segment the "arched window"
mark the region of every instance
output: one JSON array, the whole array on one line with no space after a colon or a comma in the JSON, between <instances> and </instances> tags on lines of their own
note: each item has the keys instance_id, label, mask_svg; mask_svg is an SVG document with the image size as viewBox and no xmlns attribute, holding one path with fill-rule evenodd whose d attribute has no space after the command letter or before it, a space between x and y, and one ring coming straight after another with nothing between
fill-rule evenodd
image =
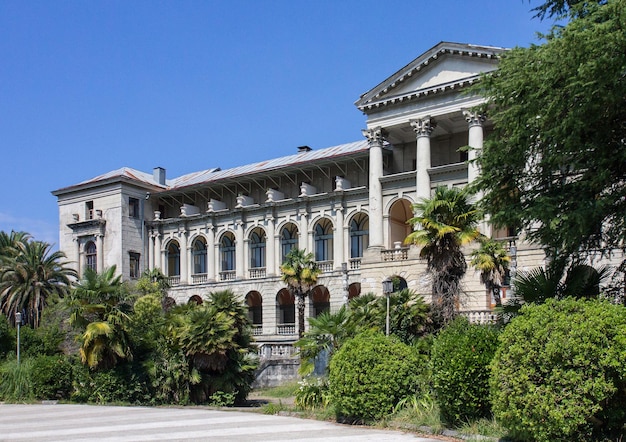
<instances>
[{"instance_id":1,"label":"arched window","mask_svg":"<svg viewBox=\"0 0 626 442\"><path fill-rule=\"evenodd\" d=\"M173 241L168 245L167 252L167 276L180 276L180 249L178 243Z\"/></svg>"},{"instance_id":2,"label":"arched window","mask_svg":"<svg viewBox=\"0 0 626 442\"><path fill-rule=\"evenodd\" d=\"M295 224L291 223L287 223L282 229L280 238L281 252L281 262L284 262L288 253L293 249L297 247L298 239L298 230Z\"/></svg>"},{"instance_id":3,"label":"arched window","mask_svg":"<svg viewBox=\"0 0 626 442\"><path fill-rule=\"evenodd\" d=\"M277 334L284 335L290 335L295 334L295 297L286 289L281 289L278 293L276 300L277 305Z\"/></svg>"},{"instance_id":4,"label":"arched window","mask_svg":"<svg viewBox=\"0 0 626 442\"><path fill-rule=\"evenodd\" d=\"M265 267L266 263L266 239L265 232L261 229L257 227L250 235L250 240L249 244L250 250L250 268L261 268Z\"/></svg>"},{"instance_id":5,"label":"arched window","mask_svg":"<svg viewBox=\"0 0 626 442\"><path fill-rule=\"evenodd\" d=\"M97 272L98 271L97 266L97 251L95 243L93 241L89 241L85 246L85 267Z\"/></svg>"},{"instance_id":6,"label":"arched window","mask_svg":"<svg viewBox=\"0 0 626 442\"><path fill-rule=\"evenodd\" d=\"M310 316L314 317L318 317L321 313L326 311L330 311L330 296L329 292L327 288L323 286L316 286L312 291L310 297L311 298L310 305Z\"/></svg>"},{"instance_id":7,"label":"arched window","mask_svg":"<svg viewBox=\"0 0 626 442\"><path fill-rule=\"evenodd\" d=\"M188 303L189 304L202 305L203 303L203 302L202 298L198 295L194 295L189 298Z\"/></svg>"},{"instance_id":8,"label":"arched window","mask_svg":"<svg viewBox=\"0 0 626 442\"><path fill-rule=\"evenodd\" d=\"M354 216L350 224L350 258L361 258L365 249L367 249L369 241L369 230L368 232L369 224L368 217L361 213Z\"/></svg>"},{"instance_id":9,"label":"arched window","mask_svg":"<svg viewBox=\"0 0 626 442\"><path fill-rule=\"evenodd\" d=\"M199 238L194 241L192 250L193 262L193 274L204 274L207 272L207 268L206 264L207 260L207 248L203 238Z\"/></svg>"},{"instance_id":10,"label":"arched window","mask_svg":"<svg viewBox=\"0 0 626 442\"><path fill-rule=\"evenodd\" d=\"M315 260L319 262L324 261L331 261L333 252L333 234L331 222L327 219L321 219L315 226L314 232L315 250Z\"/></svg>"},{"instance_id":11,"label":"arched window","mask_svg":"<svg viewBox=\"0 0 626 442\"><path fill-rule=\"evenodd\" d=\"M245 299L248 310L248 317L250 321L253 325L262 325L263 321L262 316L262 297L260 293L256 291L252 291L247 294Z\"/></svg>"},{"instance_id":12,"label":"arched window","mask_svg":"<svg viewBox=\"0 0 626 442\"><path fill-rule=\"evenodd\" d=\"M229 233L224 234L220 243L221 269L222 272L226 272L235 270L235 244L234 237L232 233L228 232Z\"/></svg>"}]
</instances>

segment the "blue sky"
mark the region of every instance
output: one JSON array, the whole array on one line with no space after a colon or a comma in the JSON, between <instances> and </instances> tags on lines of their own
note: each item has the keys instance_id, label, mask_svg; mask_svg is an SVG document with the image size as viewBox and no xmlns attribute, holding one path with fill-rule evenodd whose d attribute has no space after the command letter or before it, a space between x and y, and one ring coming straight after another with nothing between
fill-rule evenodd
<instances>
[{"instance_id":1,"label":"blue sky","mask_svg":"<svg viewBox=\"0 0 626 442\"><path fill-rule=\"evenodd\" d=\"M23 230L46 242L58 244L58 212L55 198L50 192L125 166L149 172L158 165L167 169L168 178L212 167L226 168L291 154L301 145L323 148L361 139L366 120L353 103L364 93L440 41L446 41L508 47L538 43L536 31L546 31L550 24L533 18L532 8L542 2L534 0L485 0L475 2L461 0L413 1L379 0L251 0L159 1L155 0L57 1L0 0L0 231Z\"/></svg>"}]
</instances>

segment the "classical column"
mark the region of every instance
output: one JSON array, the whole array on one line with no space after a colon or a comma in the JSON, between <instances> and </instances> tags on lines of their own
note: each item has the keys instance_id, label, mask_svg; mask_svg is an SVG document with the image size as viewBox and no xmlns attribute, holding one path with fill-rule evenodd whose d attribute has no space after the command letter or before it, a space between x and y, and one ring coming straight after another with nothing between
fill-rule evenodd
<instances>
[{"instance_id":1,"label":"classical column","mask_svg":"<svg viewBox=\"0 0 626 442\"><path fill-rule=\"evenodd\" d=\"M101 273L104 269L104 252L103 248L104 240L104 235L102 234L97 234L96 236L97 258L97 271ZM118 269L118 271L122 272L122 269Z\"/></svg>"},{"instance_id":2,"label":"classical column","mask_svg":"<svg viewBox=\"0 0 626 442\"><path fill-rule=\"evenodd\" d=\"M363 136L367 138L369 145L369 248L374 249L381 249L384 247L382 221L383 215L382 202L382 186L380 179L383 175L383 159L382 150L384 138L384 130L380 127L362 130Z\"/></svg>"},{"instance_id":3,"label":"classical column","mask_svg":"<svg viewBox=\"0 0 626 442\"><path fill-rule=\"evenodd\" d=\"M471 184L479 176L479 171L477 166L474 161L479 150L483 148L484 133L483 132L483 124L485 120L485 116L477 112L468 110L463 110L463 114L468 124L468 128L469 132L468 137L468 145L470 149L468 153L468 184Z\"/></svg>"},{"instance_id":4,"label":"classical column","mask_svg":"<svg viewBox=\"0 0 626 442\"><path fill-rule=\"evenodd\" d=\"M246 242L244 242L244 223L240 221L235 223L235 242L236 264L236 270L235 274L237 279L244 279L245 269L245 259L244 255Z\"/></svg>"},{"instance_id":5,"label":"classical column","mask_svg":"<svg viewBox=\"0 0 626 442\"><path fill-rule=\"evenodd\" d=\"M430 136L436 125L434 121L429 115L423 118L409 121L416 134L417 141L416 162L416 194L418 202L425 198L430 198L431 194L431 184L428 169L431 169L431 151Z\"/></svg>"},{"instance_id":6,"label":"classical column","mask_svg":"<svg viewBox=\"0 0 626 442\"><path fill-rule=\"evenodd\" d=\"M267 218L266 245L266 276L272 276L276 274L276 263L275 254L276 248L275 225L275 221L272 215Z\"/></svg>"},{"instance_id":7,"label":"classical column","mask_svg":"<svg viewBox=\"0 0 626 442\"><path fill-rule=\"evenodd\" d=\"M189 263L190 250L188 246L188 233L186 229L181 232L180 239L180 284L186 284L189 280L189 270L188 261Z\"/></svg>"},{"instance_id":8,"label":"classical column","mask_svg":"<svg viewBox=\"0 0 626 442\"><path fill-rule=\"evenodd\" d=\"M207 247L207 277L208 281L215 281L216 269L218 260L216 259L215 246L215 236L214 227L211 223L207 227L207 240L208 238Z\"/></svg>"},{"instance_id":9,"label":"classical column","mask_svg":"<svg viewBox=\"0 0 626 442\"><path fill-rule=\"evenodd\" d=\"M343 207L335 207L335 225L333 242L334 248L334 267L340 270L342 262L346 262L344 252L344 211Z\"/></svg>"}]
</instances>

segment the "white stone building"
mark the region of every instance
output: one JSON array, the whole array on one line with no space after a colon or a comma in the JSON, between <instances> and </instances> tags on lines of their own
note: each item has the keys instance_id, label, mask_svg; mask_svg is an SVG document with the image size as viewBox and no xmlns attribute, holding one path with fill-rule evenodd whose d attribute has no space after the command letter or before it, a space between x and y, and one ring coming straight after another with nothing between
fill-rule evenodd
<instances>
[{"instance_id":1,"label":"white stone building","mask_svg":"<svg viewBox=\"0 0 626 442\"><path fill-rule=\"evenodd\" d=\"M178 303L202 299L215 290L231 289L248 304L257 341L274 354L288 353L297 331L294 301L280 279L279 267L287 251L295 246L313 252L323 272L309 302L309 317L329 308L336 311L348 298L370 292L382 294L382 280L390 276L400 277L403 284L429 299L430 285L416 247L401 244L411 229L406 221L413 216L412 205L421 198L428 197L436 186L464 186L479 174L459 148L468 145L479 150L490 127L489 119L472 111L483 99L465 92L483 72L494 71L503 48L441 42L361 96L354 104L366 117L366 127L353 143L316 150L303 146L289 156L224 170L209 169L166 180L164 168L155 168L152 175L125 168L52 192L58 199L60 222L60 248L80 271L90 266L100 270L115 264L125 279L137 278L145 269L160 268L171 280L170 296ZM466 295L460 308L477 319L484 318L492 308L490 296L471 267L465 279ZM541 265L543 254L518 245L518 267ZM492 232L495 237L509 237L513 232Z\"/></svg>"}]
</instances>

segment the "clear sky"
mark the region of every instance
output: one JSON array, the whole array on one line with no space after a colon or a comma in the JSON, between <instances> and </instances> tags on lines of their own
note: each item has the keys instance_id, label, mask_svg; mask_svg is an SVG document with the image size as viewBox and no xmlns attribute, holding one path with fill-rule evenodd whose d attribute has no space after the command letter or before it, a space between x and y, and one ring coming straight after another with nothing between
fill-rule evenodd
<instances>
[{"instance_id":1,"label":"clear sky","mask_svg":"<svg viewBox=\"0 0 626 442\"><path fill-rule=\"evenodd\" d=\"M213 167L226 168L292 154L303 144L318 149L362 139L365 118L353 104L360 96L440 41L511 47L538 43L536 31L546 31L550 24L533 18L532 8L542 0L402 0L169 0L93 0L0 0L0 231L23 230L46 242L58 244L58 209L52 191L125 166L148 172L158 166L165 167L169 178Z\"/></svg>"}]
</instances>

